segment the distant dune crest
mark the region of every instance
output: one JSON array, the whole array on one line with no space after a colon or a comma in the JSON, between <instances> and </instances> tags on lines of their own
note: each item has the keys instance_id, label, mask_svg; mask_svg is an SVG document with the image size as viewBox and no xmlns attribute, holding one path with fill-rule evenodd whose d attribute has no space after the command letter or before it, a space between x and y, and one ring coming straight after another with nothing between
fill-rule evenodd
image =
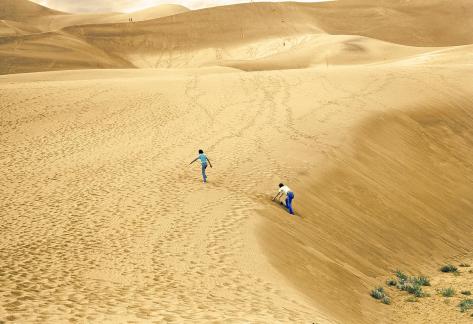
<instances>
[{"instance_id":1,"label":"distant dune crest","mask_svg":"<svg viewBox=\"0 0 473 324\"><path fill-rule=\"evenodd\" d=\"M472 1L461 0L450 3L439 1L407 1L399 2L381 1L342 1L318 3L259 3L225 6L193 11L178 5L164 5L128 14L107 13L99 14L67 14L58 12L24 0L1 0L0 55L4 63L0 65L0 74L69 69L98 68L183 68L209 66L227 66L245 70L268 70L294 68L303 68L315 65L365 64L398 60L411 60L419 55L425 57L448 46L473 44ZM59 57L53 53L58 47L70 54ZM94 53L102 53L96 57L89 55L92 48Z\"/></svg>"},{"instance_id":2,"label":"distant dune crest","mask_svg":"<svg viewBox=\"0 0 473 324\"><path fill-rule=\"evenodd\" d=\"M60 12L40 5L27 0L0 0L0 19L4 19L16 21L22 21L28 18L40 16L60 14Z\"/></svg>"}]
</instances>

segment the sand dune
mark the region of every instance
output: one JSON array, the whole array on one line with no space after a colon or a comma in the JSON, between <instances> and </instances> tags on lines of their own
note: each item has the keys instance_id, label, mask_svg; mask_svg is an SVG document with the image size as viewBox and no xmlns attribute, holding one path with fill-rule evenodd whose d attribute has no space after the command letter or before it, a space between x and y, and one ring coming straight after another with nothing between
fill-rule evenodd
<instances>
[{"instance_id":1,"label":"sand dune","mask_svg":"<svg viewBox=\"0 0 473 324\"><path fill-rule=\"evenodd\" d=\"M7 20L0 20L0 37L3 36L9 36L24 35L38 33L40 32L40 30L25 23Z\"/></svg>"},{"instance_id":2,"label":"sand dune","mask_svg":"<svg viewBox=\"0 0 473 324\"><path fill-rule=\"evenodd\" d=\"M442 0L416 0L394 1L384 0L380 1L372 0L346 0L342 1L327 2L320 5L314 13L320 26L327 32L331 34L349 34L360 35L405 45L418 46L448 46L472 44L473 36L467 31L473 28L473 22L471 18L472 3L468 0L461 0L453 2Z\"/></svg>"},{"instance_id":3,"label":"sand dune","mask_svg":"<svg viewBox=\"0 0 473 324\"><path fill-rule=\"evenodd\" d=\"M234 5L187 12L180 6L161 6L133 14L135 20L147 20L133 24L127 23L129 14L43 15L32 22L44 31L63 29L55 42L60 45L63 38L61 34L66 33L95 48L119 59L108 61L106 66L148 68L185 68L217 65L237 67L246 70L260 70L302 68L316 64L355 64L391 60L408 59L419 53L427 53L441 47L473 43L472 33L462 32L472 27L468 9L472 5L464 1L446 6L439 2L396 5L346 2L337 1L333 3L304 4L298 3L263 3ZM2 54L9 57L8 68L3 67L3 73L16 73L15 71L45 71L41 53L35 69L33 62L26 68L22 66L23 57L16 52L18 46L2 46ZM97 63L79 65L56 61L55 68L88 68L101 65ZM180 14L158 19L153 18L175 13ZM91 59L85 56L79 61L87 62ZM9 44L23 43L20 39ZM448 19L436 18L446 14ZM44 52L55 50L44 48ZM29 52L32 58L35 52ZM52 35L45 35L48 40ZM421 12L429 12L427 16Z\"/></svg>"},{"instance_id":4,"label":"sand dune","mask_svg":"<svg viewBox=\"0 0 473 324\"><path fill-rule=\"evenodd\" d=\"M372 299L368 293L396 269L433 275L432 282L444 284L445 280L434 275L442 262L472 255L471 238L473 227L473 47L471 1L341 1L315 4L283 3L246 4L191 11L176 6L156 8L132 14L137 23L120 22L129 16L115 13L77 15L60 13L23 1L0 1L0 169L0 279L0 322L37 323L208 322L303 323L356 323L471 322L470 313L459 313L457 305L427 299L407 307L403 293L395 294L389 307ZM289 216L282 206L270 200L281 180L295 190L295 216ZM188 165L200 147L208 153L214 167L208 170L209 184L201 184L199 165ZM468 283L469 277L463 276L457 286Z\"/></svg>"},{"instance_id":5,"label":"sand dune","mask_svg":"<svg viewBox=\"0 0 473 324\"><path fill-rule=\"evenodd\" d=\"M260 41L252 47L258 50L248 51L252 44L227 51L219 65L235 67L246 71L288 69L297 69L320 65L326 67L330 65L347 65L372 64L394 62L416 58L432 53L436 49L429 47L414 47L399 45L359 36L318 34L299 37L287 37L283 39L276 39L264 42ZM238 57L240 60L231 60L230 57Z\"/></svg>"},{"instance_id":6,"label":"sand dune","mask_svg":"<svg viewBox=\"0 0 473 324\"><path fill-rule=\"evenodd\" d=\"M25 72L91 68L104 68L131 67L129 63L120 58L108 54L102 50L87 43L81 40L64 33L51 32L46 33L18 36L20 37L0 37L0 58L3 62L0 66L0 73L4 74Z\"/></svg>"},{"instance_id":7,"label":"sand dune","mask_svg":"<svg viewBox=\"0 0 473 324\"><path fill-rule=\"evenodd\" d=\"M425 64L442 64L465 65L469 65L473 64L473 45L466 45L462 46L457 46L451 47L441 48L437 50L427 52L420 55L417 55L410 58L406 58L398 63L405 64L416 64L420 63Z\"/></svg>"},{"instance_id":8,"label":"sand dune","mask_svg":"<svg viewBox=\"0 0 473 324\"><path fill-rule=\"evenodd\" d=\"M130 13L109 13L87 14L67 14L61 15L41 16L31 22L31 23L44 31L56 31L66 27L72 26L94 24L123 23L128 23L129 18L132 18L135 22L140 21L156 19L161 17L170 16L189 11L189 9L179 5L161 5L136 12Z\"/></svg>"},{"instance_id":9,"label":"sand dune","mask_svg":"<svg viewBox=\"0 0 473 324\"><path fill-rule=\"evenodd\" d=\"M170 4L157 6L131 13L103 13L77 14L63 13L45 7L26 0L0 0L0 18L2 21L2 29L0 29L0 36L5 36L29 34L44 32L55 32L66 27L91 24L128 23L130 16L135 21L141 21L155 19L162 17L169 16L189 11L188 9L183 6Z\"/></svg>"},{"instance_id":10,"label":"sand dune","mask_svg":"<svg viewBox=\"0 0 473 324\"><path fill-rule=\"evenodd\" d=\"M156 19L162 17L170 16L191 11L185 7L180 5L170 4L166 4L153 7L134 12L121 15L124 18L129 18L127 17L133 18L134 21L143 21L147 20ZM112 22L119 22L118 19Z\"/></svg>"},{"instance_id":11,"label":"sand dune","mask_svg":"<svg viewBox=\"0 0 473 324\"><path fill-rule=\"evenodd\" d=\"M309 118L295 125L303 131L322 127L321 133L335 129L344 130L349 118L359 118L366 110L379 111L353 129L353 134L343 136L336 142L327 145L322 140L317 150L325 162L293 185L301 193L298 197L303 206L299 210L300 222L274 215L275 207L265 212L267 222L260 228L266 245L273 255L273 261L290 279L342 321L355 320L372 298L365 293L368 288L380 284L372 279L377 274L387 273L398 268L408 268L422 272L430 267L434 269L447 257L469 250L469 234L473 230L472 205L473 191L471 185L473 175L471 166L473 138L471 100L465 96L472 78L464 68L442 75L451 80L447 83L439 82L441 76L428 69L422 69L418 76L410 71L396 73L389 69L380 68L378 77L371 79L367 70L341 70L344 78L358 79L360 86L355 86L346 92L338 91L330 71L320 76L327 87L325 91L333 92L326 106L318 111L319 116L326 115L322 123ZM358 294L357 302L351 301L349 310L340 299L348 300ZM338 112L360 107L356 115ZM292 264L299 264L305 271L294 272ZM335 292L333 287L338 282L342 291ZM326 273L333 273L331 280L326 280ZM377 79L384 71L385 77ZM428 80L420 77L426 73ZM307 177L313 179L308 184ZM361 317L360 322L367 321Z\"/></svg>"},{"instance_id":12,"label":"sand dune","mask_svg":"<svg viewBox=\"0 0 473 324\"><path fill-rule=\"evenodd\" d=\"M375 278L389 272L391 268L422 269L437 265L442 259L469 249L469 235L472 229L472 151L470 69L437 66L401 67L390 64L360 68L352 67L247 73L230 71L219 73L180 72L136 71L130 79L129 72L70 72L63 82L46 73L2 77L2 161L2 211L2 272L9 277L4 296L3 317L10 315L20 321L61 321L65 317L96 322L126 320L208 321L212 320L282 322L338 321L360 323L393 319L388 307L372 301L367 292L377 283ZM287 180L296 192L296 218L267 201L276 183ZM197 147L205 147L214 163L208 187L201 187L198 170L185 165ZM469 320L454 309L449 313L458 323ZM284 278L266 263L265 253ZM263 208L263 224L254 210ZM44 305L58 309L53 314Z\"/></svg>"},{"instance_id":13,"label":"sand dune","mask_svg":"<svg viewBox=\"0 0 473 324\"><path fill-rule=\"evenodd\" d=\"M0 19L3 19L17 21L26 21L32 18L40 16L61 14L60 12L50 9L27 0L0 0Z\"/></svg>"}]
</instances>

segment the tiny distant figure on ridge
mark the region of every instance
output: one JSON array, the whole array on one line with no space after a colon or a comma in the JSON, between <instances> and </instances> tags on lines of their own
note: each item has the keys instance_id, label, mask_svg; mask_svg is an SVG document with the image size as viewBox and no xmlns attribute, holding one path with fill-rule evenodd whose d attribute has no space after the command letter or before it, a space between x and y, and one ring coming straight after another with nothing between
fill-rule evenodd
<instances>
[{"instance_id":1,"label":"tiny distant figure on ridge","mask_svg":"<svg viewBox=\"0 0 473 324\"><path fill-rule=\"evenodd\" d=\"M285 202L286 202L285 206L286 206L290 214L294 215L294 212L292 206L292 201L294 198L294 194L292 190L287 186L280 182L279 186L279 190L277 194L272 200L275 201L278 197L278 199L282 197L285 193L286 197ZM282 202L279 203L283 204Z\"/></svg>"},{"instance_id":2,"label":"tiny distant figure on ridge","mask_svg":"<svg viewBox=\"0 0 473 324\"><path fill-rule=\"evenodd\" d=\"M206 172L207 164L208 166L209 164L212 169L212 165L210 161L206 155L204 153L202 149L198 150L199 156L190 163L191 164L198 160L202 161L201 162L202 168L202 174L204 184L206 181L207 183L207 177ZM208 161L208 164L207 163Z\"/></svg>"}]
</instances>

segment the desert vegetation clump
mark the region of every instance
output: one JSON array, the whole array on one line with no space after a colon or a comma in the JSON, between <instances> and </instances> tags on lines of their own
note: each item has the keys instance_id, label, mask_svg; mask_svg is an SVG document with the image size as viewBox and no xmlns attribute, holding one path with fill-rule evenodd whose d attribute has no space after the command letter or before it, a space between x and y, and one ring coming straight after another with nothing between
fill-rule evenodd
<instances>
[{"instance_id":1,"label":"desert vegetation clump","mask_svg":"<svg viewBox=\"0 0 473 324\"><path fill-rule=\"evenodd\" d=\"M466 263L460 263L459 266L462 267L470 267L470 264Z\"/></svg>"},{"instance_id":2,"label":"desert vegetation clump","mask_svg":"<svg viewBox=\"0 0 473 324\"><path fill-rule=\"evenodd\" d=\"M468 299L461 301L459 305L460 309L461 312L465 312L473 308L473 299Z\"/></svg>"},{"instance_id":3,"label":"desert vegetation clump","mask_svg":"<svg viewBox=\"0 0 473 324\"><path fill-rule=\"evenodd\" d=\"M455 295L455 290L453 288L449 287L450 288L445 288L440 290L440 294L444 297L451 297Z\"/></svg>"},{"instance_id":4,"label":"desert vegetation clump","mask_svg":"<svg viewBox=\"0 0 473 324\"><path fill-rule=\"evenodd\" d=\"M428 278L424 276L421 276L417 277L412 277L411 280L414 283L421 286L430 286L430 282L429 278Z\"/></svg>"},{"instance_id":5,"label":"desert vegetation clump","mask_svg":"<svg viewBox=\"0 0 473 324\"><path fill-rule=\"evenodd\" d=\"M458 268L455 266L451 264L449 264L442 266L440 269L441 272L448 273L456 273L458 272Z\"/></svg>"},{"instance_id":6,"label":"desert vegetation clump","mask_svg":"<svg viewBox=\"0 0 473 324\"><path fill-rule=\"evenodd\" d=\"M378 300L384 304L390 305L391 303L391 299L385 292L383 287L378 287L374 289L373 289L370 294L374 299Z\"/></svg>"},{"instance_id":7,"label":"desert vegetation clump","mask_svg":"<svg viewBox=\"0 0 473 324\"><path fill-rule=\"evenodd\" d=\"M397 284L397 283L396 279L391 278L387 280L386 283L388 286L396 286Z\"/></svg>"},{"instance_id":8,"label":"desert vegetation clump","mask_svg":"<svg viewBox=\"0 0 473 324\"><path fill-rule=\"evenodd\" d=\"M413 295L416 297L424 297L426 296L422 288L423 287L419 285L411 282L409 282L400 287L401 290L408 292L408 293Z\"/></svg>"},{"instance_id":9,"label":"desert vegetation clump","mask_svg":"<svg viewBox=\"0 0 473 324\"><path fill-rule=\"evenodd\" d=\"M419 297L424 297L428 295L423 291L422 286L430 286L430 281L428 277L422 276L414 277L416 276L409 276L403 272L398 270L394 273L398 279L397 288L402 291L405 291L413 295L418 298Z\"/></svg>"},{"instance_id":10,"label":"desert vegetation clump","mask_svg":"<svg viewBox=\"0 0 473 324\"><path fill-rule=\"evenodd\" d=\"M381 300L381 301L383 304L390 305L391 303L391 299L390 297L386 295L387 296L384 296Z\"/></svg>"},{"instance_id":11,"label":"desert vegetation clump","mask_svg":"<svg viewBox=\"0 0 473 324\"><path fill-rule=\"evenodd\" d=\"M469 295L467 296L471 295L471 291L467 290L463 290L462 292L461 290L461 294L465 295Z\"/></svg>"},{"instance_id":12,"label":"desert vegetation clump","mask_svg":"<svg viewBox=\"0 0 473 324\"><path fill-rule=\"evenodd\" d=\"M378 288L373 289L370 294L374 299L381 300L385 295L384 288L380 287L376 287Z\"/></svg>"},{"instance_id":13,"label":"desert vegetation clump","mask_svg":"<svg viewBox=\"0 0 473 324\"><path fill-rule=\"evenodd\" d=\"M403 283L407 281L409 277L408 276L408 275L403 272L399 270L398 269L395 273L395 276L398 278L399 282L399 283Z\"/></svg>"}]
</instances>

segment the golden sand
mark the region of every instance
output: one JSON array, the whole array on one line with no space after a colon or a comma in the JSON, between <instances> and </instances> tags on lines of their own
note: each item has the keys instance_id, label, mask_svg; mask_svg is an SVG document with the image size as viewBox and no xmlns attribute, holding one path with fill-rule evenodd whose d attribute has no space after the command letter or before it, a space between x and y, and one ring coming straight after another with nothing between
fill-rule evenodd
<instances>
[{"instance_id":1,"label":"golden sand","mask_svg":"<svg viewBox=\"0 0 473 324\"><path fill-rule=\"evenodd\" d=\"M415 1L393 4L389 1L342 1L314 4L280 3L245 4L190 11L178 6L153 8L136 15L136 23L117 13L75 15L56 12L25 1L0 0L0 191L0 322L35 323L158 323L167 322L186 323L374 323L471 322L470 314L458 311L459 295L449 305L436 295L416 303L406 303L404 294L392 289L393 304L384 305L369 297L369 291L387 278L394 269L430 275L434 287L452 285L470 288L471 274L446 277L438 272L440 265L450 260L471 262L471 234L473 230L473 60L472 7L470 1ZM295 216L290 216L282 206L270 201L281 181L295 190ZM188 165L202 147L212 162L207 185L201 182L200 165Z\"/></svg>"}]
</instances>

